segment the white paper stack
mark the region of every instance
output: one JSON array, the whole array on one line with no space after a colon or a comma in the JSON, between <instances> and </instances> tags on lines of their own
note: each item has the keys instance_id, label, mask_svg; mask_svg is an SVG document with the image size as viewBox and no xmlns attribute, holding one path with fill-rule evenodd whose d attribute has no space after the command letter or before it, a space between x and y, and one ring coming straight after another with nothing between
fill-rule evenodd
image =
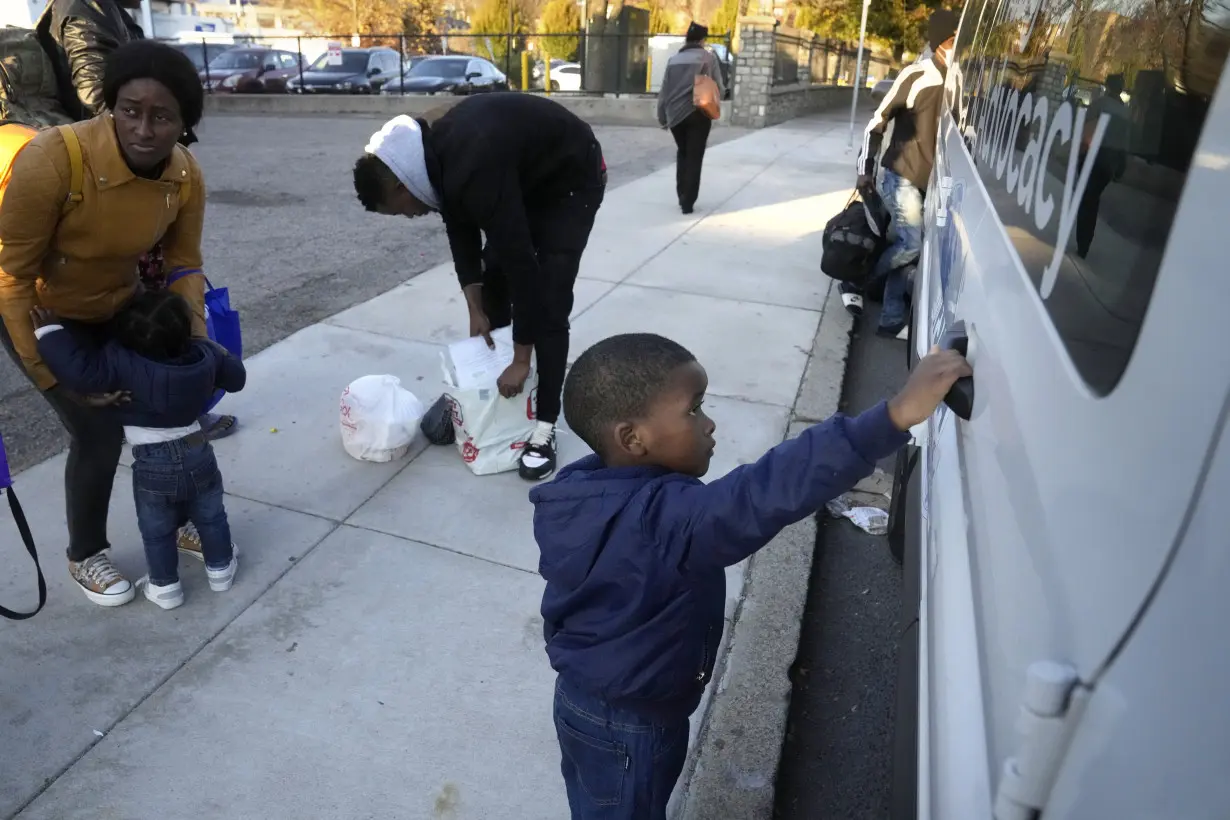
<instances>
[{"instance_id":1,"label":"white paper stack","mask_svg":"<svg viewBox=\"0 0 1230 820\"><path fill-rule=\"evenodd\" d=\"M502 328L491 333L495 348L489 348L482 336L451 343L443 354L445 372L452 387L461 390L492 387L500 375L514 360L514 348L510 328Z\"/></svg>"}]
</instances>

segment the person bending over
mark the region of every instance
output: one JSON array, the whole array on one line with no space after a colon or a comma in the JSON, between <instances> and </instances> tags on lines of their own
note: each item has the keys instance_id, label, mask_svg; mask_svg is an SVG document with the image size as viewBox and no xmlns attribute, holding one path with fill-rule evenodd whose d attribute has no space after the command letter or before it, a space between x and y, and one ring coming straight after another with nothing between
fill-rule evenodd
<instances>
[{"instance_id":1,"label":"person bending over","mask_svg":"<svg viewBox=\"0 0 1230 820\"><path fill-rule=\"evenodd\" d=\"M500 393L507 398L521 394L536 354L538 374L536 429L522 450L519 472L522 478L537 482L556 471L555 431L568 356L573 289L585 247L604 196L607 171L600 146L589 125L560 105L541 97L519 94L486 94L462 100L432 124L406 116L395 117L375 134L354 167L354 184L360 202L370 212L414 218L438 211L443 217L456 271L469 310L470 336L482 336L491 344L491 330L511 325L516 357L498 379Z\"/></svg>"}]
</instances>

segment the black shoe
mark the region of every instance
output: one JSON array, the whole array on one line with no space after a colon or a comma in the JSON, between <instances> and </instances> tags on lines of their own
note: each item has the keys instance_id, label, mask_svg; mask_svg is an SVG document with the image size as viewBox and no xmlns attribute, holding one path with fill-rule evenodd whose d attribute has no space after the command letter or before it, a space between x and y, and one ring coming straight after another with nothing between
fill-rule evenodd
<instances>
[{"instance_id":1,"label":"black shoe","mask_svg":"<svg viewBox=\"0 0 1230 820\"><path fill-rule=\"evenodd\" d=\"M693 213L694 209L692 205L684 205L680 204L681 212L685 215L689 215Z\"/></svg>"},{"instance_id":2,"label":"black shoe","mask_svg":"<svg viewBox=\"0 0 1230 820\"><path fill-rule=\"evenodd\" d=\"M555 427L545 422L538 422L538 427L524 447L520 457L519 474L521 478L530 481L540 481L550 476L555 472L557 464L557 456L555 442Z\"/></svg>"}]
</instances>

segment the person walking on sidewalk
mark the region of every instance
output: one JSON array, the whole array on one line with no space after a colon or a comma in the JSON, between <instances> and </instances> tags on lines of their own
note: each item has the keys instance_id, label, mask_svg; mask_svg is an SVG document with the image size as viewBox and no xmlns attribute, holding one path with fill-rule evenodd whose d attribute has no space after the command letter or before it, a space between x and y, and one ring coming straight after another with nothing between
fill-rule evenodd
<instances>
[{"instance_id":1,"label":"person walking on sidewalk","mask_svg":"<svg viewBox=\"0 0 1230 820\"><path fill-rule=\"evenodd\" d=\"M717 86L719 100L726 95L717 56L704 47L709 29L693 21L687 30L684 47L668 61L658 99L658 119L661 126L670 130L677 146L676 187L679 206L684 214L691 214L699 194L702 166L708 138L712 127L712 120L694 105L694 80L699 74L711 78Z\"/></svg>"},{"instance_id":2,"label":"person walking on sidewalk","mask_svg":"<svg viewBox=\"0 0 1230 820\"><path fill-rule=\"evenodd\" d=\"M647 333L611 337L586 350L573 365L564 390L565 419L595 453L563 469L555 481L531 490L540 572L546 582L541 608L547 653L557 676L553 712L572 820L665 820L667 803L686 760L690 718L712 676L723 631L726 596L725 570L760 550L787 526L809 516L873 471L876 463L909 441L909 428L929 418L957 378L970 374L970 365L956 352L934 350L920 361L899 395L852 418L836 415L707 485L701 481L713 457L715 425L701 408L709 385L705 370L689 351L672 341Z\"/></svg>"},{"instance_id":3,"label":"person walking on sidewalk","mask_svg":"<svg viewBox=\"0 0 1230 820\"><path fill-rule=\"evenodd\" d=\"M944 96L943 89L959 18L951 11L940 9L931 15L928 25L928 43L933 52L930 59L912 64L901 72L873 115L864 132L857 164L857 187L862 190L875 185L876 162L884 133L891 122L893 126L891 140L881 162L884 170L879 192L892 215L893 240L878 260L872 275L873 280L884 279L883 305L877 331L879 335L896 337L909 321L906 301L913 271L921 250L922 240L923 201L933 165L939 118ZM846 309L856 315L862 313L863 301L861 289L844 283L841 289Z\"/></svg>"},{"instance_id":4,"label":"person walking on sidewalk","mask_svg":"<svg viewBox=\"0 0 1230 820\"><path fill-rule=\"evenodd\" d=\"M183 53L151 41L137 41L114 51L107 59L104 101L109 113L59 129L42 130L14 158L0 204L0 342L48 401L69 434L65 489L69 573L91 602L114 607L133 600L133 585L114 568L108 555L107 524L112 488L124 439L121 424L106 408L125 399L119 392L82 396L60 384L39 356L30 313L41 306L70 321L74 331L101 344L110 337L110 320L140 289L137 260L149 249L151 238L161 240L170 269L181 274L169 289L186 299L192 310L193 334L206 337L201 242L206 196L202 173L191 153L177 144L182 134L201 120L205 97L195 68ZM201 559L199 543L181 533L180 550ZM65 210L71 195L80 200ZM81 189L71 192L74 176Z\"/></svg>"},{"instance_id":5,"label":"person walking on sidewalk","mask_svg":"<svg viewBox=\"0 0 1230 820\"><path fill-rule=\"evenodd\" d=\"M574 284L597 212L603 200L607 174L601 148L589 125L564 107L546 98L521 94L484 94L462 100L432 124L403 115L393 119L373 136L354 168L354 184L359 200L368 211L413 218L435 212L442 214L458 278L468 307L470 336L482 336L491 344L491 330L511 325L516 356L497 381L501 394L508 398L522 393L535 355L538 372L536 428L521 453L519 473L526 480L539 481L556 471L556 426L567 363Z\"/></svg>"}]
</instances>

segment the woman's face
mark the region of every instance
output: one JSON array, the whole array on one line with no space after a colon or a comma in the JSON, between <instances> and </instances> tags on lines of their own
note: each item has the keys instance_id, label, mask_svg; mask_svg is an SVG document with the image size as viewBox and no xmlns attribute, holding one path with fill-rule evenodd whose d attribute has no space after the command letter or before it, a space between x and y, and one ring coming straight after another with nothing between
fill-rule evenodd
<instances>
[{"instance_id":1,"label":"woman's face","mask_svg":"<svg viewBox=\"0 0 1230 820\"><path fill-rule=\"evenodd\" d=\"M151 171L156 169L171 156L177 142L185 128L178 103L168 88L156 80L146 78L131 81L120 88L113 113L118 141L128 165L135 171Z\"/></svg>"}]
</instances>

